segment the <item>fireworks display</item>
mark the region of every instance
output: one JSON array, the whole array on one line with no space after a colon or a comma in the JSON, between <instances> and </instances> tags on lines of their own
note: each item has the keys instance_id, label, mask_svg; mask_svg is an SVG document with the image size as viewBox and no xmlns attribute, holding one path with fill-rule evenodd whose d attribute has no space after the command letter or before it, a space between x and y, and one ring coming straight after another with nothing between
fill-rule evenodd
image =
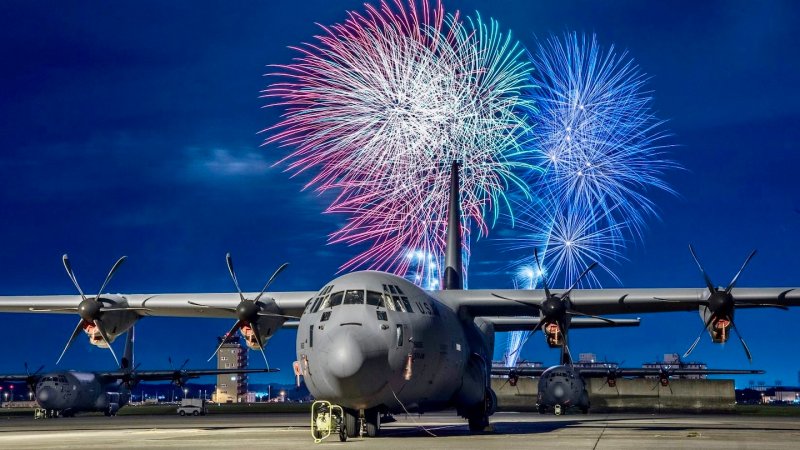
<instances>
[{"instance_id":1,"label":"fireworks display","mask_svg":"<svg viewBox=\"0 0 800 450\"><path fill-rule=\"evenodd\" d=\"M540 44L532 57L537 87L533 96L540 113L535 117L536 126L537 164L544 169L543 173L530 181L535 201L527 204L516 224L524 233L511 241L513 247L528 250L529 255L517 264L528 266L533 264L532 248L540 249L551 286L569 286L586 267L596 261L600 269L619 282L608 265L621 259L626 244L630 239L639 237L646 217L655 214L652 202L646 195L649 190L671 190L661 178L666 170L676 167L675 163L664 158L662 122L653 116L649 94L644 88L646 78L625 53L617 55L613 46L604 52L595 39L571 33L560 39L553 37ZM525 340L525 332L515 332L508 339L507 365L514 365L519 354L516 347ZM591 272L580 284L599 287L600 280L595 272Z\"/></svg>"},{"instance_id":2,"label":"fireworks display","mask_svg":"<svg viewBox=\"0 0 800 450\"><path fill-rule=\"evenodd\" d=\"M570 285L584 268L593 262L616 280L609 264L619 260L628 240L640 236L646 219L655 213L649 190L670 190L660 177L675 164L662 156L663 124L653 115L643 73L624 53L601 49L595 38L570 34L542 42L531 55L493 20L446 13L441 3L384 1L377 6L365 5L364 13L350 12L345 22L325 27L313 42L294 47L298 54L291 64L274 66L277 80L262 92L264 98L285 109L280 122L266 130L266 144L276 143L293 149L280 163L295 174L309 172L306 188L336 194L326 212L345 215L346 224L330 235L329 242L367 248L341 266L342 271L359 268L386 270L405 276L427 289L437 289L445 243L450 162L461 161L464 256L468 260L471 227L484 236L503 210L523 233L509 245L530 255L516 265L533 268L533 247L544 257L545 273L522 269L520 283L530 290L546 275L551 285ZM509 352L515 363L524 334L511 334ZM598 287L601 280L593 271L582 284Z\"/></svg>"},{"instance_id":3,"label":"fireworks display","mask_svg":"<svg viewBox=\"0 0 800 450\"><path fill-rule=\"evenodd\" d=\"M294 147L294 151L281 161L296 174L313 168L309 187L321 192L332 190L338 195L326 211L348 215L346 226L331 235L331 242L351 245L369 242L372 246L343 265L341 269L366 268L406 273L411 263L405 255L410 247L430 255L443 255L450 161L461 161L463 215L482 235L488 231L487 214L495 221L500 207L507 206L506 191L510 186L526 192L527 186L516 174L531 170L533 157L528 157L532 108L530 68L523 49L510 35L501 32L496 22L476 16L463 21L457 13L447 15L441 4L384 2L378 7L367 5L365 14L351 12L344 23L324 28L314 43L295 48L300 54L290 65L277 66L275 74L283 80L270 85L262 95L286 110L279 124L264 131L271 133L266 142ZM420 273L429 272L423 260Z\"/></svg>"}]
</instances>

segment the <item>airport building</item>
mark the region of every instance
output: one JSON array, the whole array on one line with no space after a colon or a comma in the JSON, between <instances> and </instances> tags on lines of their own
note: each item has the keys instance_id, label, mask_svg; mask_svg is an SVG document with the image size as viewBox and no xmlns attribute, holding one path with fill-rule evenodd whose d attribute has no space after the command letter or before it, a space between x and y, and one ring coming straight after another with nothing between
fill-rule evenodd
<instances>
[{"instance_id":1,"label":"airport building","mask_svg":"<svg viewBox=\"0 0 800 450\"><path fill-rule=\"evenodd\" d=\"M211 401L218 403L238 403L247 401L247 374L229 374L227 375L217 375L216 388ZM217 355L217 369L242 369L247 367L247 349L242 343L237 332L226 338L222 337L218 338L218 344L225 340Z\"/></svg>"}]
</instances>

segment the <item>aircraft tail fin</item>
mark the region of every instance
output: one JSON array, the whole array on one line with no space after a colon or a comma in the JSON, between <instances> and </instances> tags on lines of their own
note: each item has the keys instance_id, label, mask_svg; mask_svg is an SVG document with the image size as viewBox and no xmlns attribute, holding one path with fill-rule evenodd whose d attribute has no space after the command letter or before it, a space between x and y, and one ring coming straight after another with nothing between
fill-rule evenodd
<instances>
[{"instance_id":1,"label":"aircraft tail fin","mask_svg":"<svg viewBox=\"0 0 800 450\"><path fill-rule=\"evenodd\" d=\"M463 289L463 277L461 219L460 196L459 162L454 160L451 166L450 185L450 192L448 214L444 275L442 283L442 289L451 290Z\"/></svg>"},{"instance_id":2,"label":"aircraft tail fin","mask_svg":"<svg viewBox=\"0 0 800 450\"><path fill-rule=\"evenodd\" d=\"M120 364L120 368L124 371L130 371L133 369L134 361L133 351L134 351L134 328L133 326L126 332L126 341L124 350L124 354Z\"/></svg>"}]
</instances>

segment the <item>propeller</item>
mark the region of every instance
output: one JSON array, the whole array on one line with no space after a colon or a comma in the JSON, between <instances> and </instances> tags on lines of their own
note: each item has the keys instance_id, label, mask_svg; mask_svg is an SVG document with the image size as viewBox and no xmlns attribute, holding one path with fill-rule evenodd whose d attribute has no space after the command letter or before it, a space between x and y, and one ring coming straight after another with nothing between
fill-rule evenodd
<instances>
[{"instance_id":1,"label":"propeller","mask_svg":"<svg viewBox=\"0 0 800 450\"><path fill-rule=\"evenodd\" d=\"M28 364L26 361L24 365L26 373L26 379L25 381L30 391L34 391L36 384L38 380L38 374L44 369L44 365L40 366L34 373L30 373Z\"/></svg>"},{"instance_id":2,"label":"propeller","mask_svg":"<svg viewBox=\"0 0 800 450\"><path fill-rule=\"evenodd\" d=\"M225 342L227 338L231 336L240 328L244 325L250 326L252 330L267 368L269 368L269 364L265 353L259 325L259 317L276 317L286 319L300 319L294 316L272 313L264 310L265 303L259 301L276 278L290 263L284 263L276 269L259 294L252 300L245 298L238 281L234 268L231 253L226 253L226 261L229 272L240 299L240 303L235 308L210 306L190 301L188 303L195 306L206 308L226 311L236 314L237 320L231 328L223 337L219 345L207 361L210 361L215 357ZM271 298L270 302L275 302Z\"/></svg>"},{"instance_id":3,"label":"propeller","mask_svg":"<svg viewBox=\"0 0 800 450\"><path fill-rule=\"evenodd\" d=\"M540 318L539 322L535 327L512 354L512 355L521 349L531 335L545 322L556 322L561 324L565 323L568 316L575 317L586 317L601 320L613 324L614 321L603 317L582 313L571 308L571 304L569 297L571 293L588 273L597 266L597 261L590 265L577 277L569 288L564 293L558 294L553 294L550 290L545 277L542 277L542 285L545 292L545 299L540 303L510 298L493 293L490 295L501 299L516 302L536 310ZM534 254L535 260L539 269L539 273L543 273L543 271L538 254L538 250L534 247Z\"/></svg>"},{"instance_id":4,"label":"propeller","mask_svg":"<svg viewBox=\"0 0 800 450\"><path fill-rule=\"evenodd\" d=\"M168 360L170 367L173 371L172 379L172 383L182 388L188 380L188 378L184 376L183 372L185 367L188 363L190 359L186 359L181 366L177 369L174 368L173 362L171 357L168 357Z\"/></svg>"},{"instance_id":5,"label":"propeller","mask_svg":"<svg viewBox=\"0 0 800 450\"><path fill-rule=\"evenodd\" d=\"M97 329L115 360L118 367L119 362L110 342L109 336L103 322L103 316L106 311L149 311L149 308L106 306L103 302L110 303L100 297L102 293L116 272L127 257L123 256L116 261L110 270L95 297L87 297L78 282L71 265L68 255L64 254L61 259L68 276L80 295L82 300L76 308L58 308L50 309L28 308L33 312L64 312L68 311L78 313L80 318L56 363L60 362L67 350L84 327L88 325L94 325Z\"/></svg>"},{"instance_id":6,"label":"propeller","mask_svg":"<svg viewBox=\"0 0 800 450\"><path fill-rule=\"evenodd\" d=\"M700 262L692 245L689 245L690 252L698 268L703 276L709 295L707 299L699 302L706 307L710 314L699 334L687 351L684 353L683 358L686 358L696 347L703 335L716 320L723 319L729 320L733 331L738 338L744 350L748 360L752 362L752 355L744 339L738 330L733 319L734 311L738 303L732 293L732 292L740 276L756 253L754 249L747 257L739 270L734 276L728 286L723 289L715 286L710 277L704 269ZM780 305L772 303L765 303L757 304L751 303L741 304L747 307L761 306L766 307L773 307L781 309L787 309L784 305Z\"/></svg>"}]
</instances>

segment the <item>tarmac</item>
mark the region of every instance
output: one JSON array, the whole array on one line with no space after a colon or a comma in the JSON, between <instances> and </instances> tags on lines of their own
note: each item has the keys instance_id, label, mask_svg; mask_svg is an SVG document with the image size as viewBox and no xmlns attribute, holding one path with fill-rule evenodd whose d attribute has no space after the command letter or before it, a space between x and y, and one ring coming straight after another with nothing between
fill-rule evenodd
<instances>
[{"instance_id":1,"label":"tarmac","mask_svg":"<svg viewBox=\"0 0 800 450\"><path fill-rule=\"evenodd\" d=\"M800 419L787 417L756 417L733 415L708 416L694 415L632 415L628 414L552 416L527 413L497 413L492 418L494 432L475 435L469 433L466 423L451 412L397 417L397 422L384 424L379 438L352 438L343 443L333 436L319 444L314 444L310 434L309 417L304 414L218 414L201 417L154 416L82 417L36 420L26 417L0 418L0 448L7 449L188 449L253 448L305 449L317 447L432 449L493 448L511 449L535 447L581 449L756 449L760 450L798 448L800 440Z\"/></svg>"}]
</instances>

